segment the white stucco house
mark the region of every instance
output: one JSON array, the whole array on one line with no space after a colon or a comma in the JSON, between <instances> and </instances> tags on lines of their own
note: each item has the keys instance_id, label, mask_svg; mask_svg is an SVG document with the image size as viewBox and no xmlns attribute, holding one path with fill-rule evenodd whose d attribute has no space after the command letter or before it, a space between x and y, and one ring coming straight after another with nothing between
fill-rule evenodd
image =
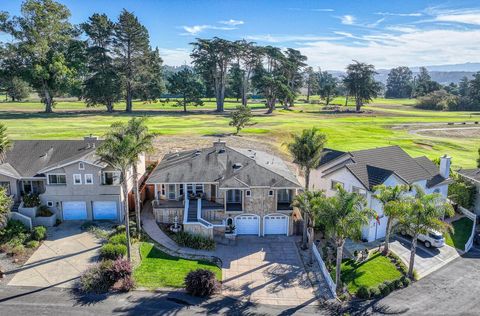
<instances>
[{"instance_id":1,"label":"white stucco house","mask_svg":"<svg viewBox=\"0 0 480 316\"><path fill-rule=\"evenodd\" d=\"M335 195L335 188L338 183L350 192L355 192L365 195L369 207L377 211L378 219L372 219L369 225L363 228L362 239L371 241L385 237L386 232L387 218L384 214L382 204L373 197L374 193L373 187L382 184L389 186L394 186L399 184L418 185L428 193L437 192L446 198L448 193L448 185L450 181L450 170L451 158L445 155L441 159L440 168L425 156L413 158L398 146L391 146L365 150L346 152L329 149L325 149L325 153L318 168L312 171L310 183L310 190L324 190L327 196Z\"/></svg>"}]
</instances>

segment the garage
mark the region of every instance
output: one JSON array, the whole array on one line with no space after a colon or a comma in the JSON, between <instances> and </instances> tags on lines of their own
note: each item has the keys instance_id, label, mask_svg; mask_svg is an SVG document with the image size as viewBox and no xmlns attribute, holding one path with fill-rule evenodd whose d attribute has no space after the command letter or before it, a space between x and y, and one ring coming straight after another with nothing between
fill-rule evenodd
<instances>
[{"instance_id":1,"label":"garage","mask_svg":"<svg viewBox=\"0 0 480 316\"><path fill-rule=\"evenodd\" d=\"M62 203L63 209L63 220L88 220L86 202L82 201L70 201L68 202L64 202Z\"/></svg>"},{"instance_id":2,"label":"garage","mask_svg":"<svg viewBox=\"0 0 480 316\"><path fill-rule=\"evenodd\" d=\"M96 220L116 220L118 219L118 215L117 204L115 201L94 201L93 204L93 219Z\"/></svg>"},{"instance_id":3,"label":"garage","mask_svg":"<svg viewBox=\"0 0 480 316\"><path fill-rule=\"evenodd\" d=\"M266 215L264 218L264 235L287 235L288 233L288 216L280 214L276 214L278 215Z\"/></svg>"},{"instance_id":4,"label":"garage","mask_svg":"<svg viewBox=\"0 0 480 316\"><path fill-rule=\"evenodd\" d=\"M236 217L235 218L236 235L259 235L259 216L255 215L240 215Z\"/></svg>"}]
</instances>

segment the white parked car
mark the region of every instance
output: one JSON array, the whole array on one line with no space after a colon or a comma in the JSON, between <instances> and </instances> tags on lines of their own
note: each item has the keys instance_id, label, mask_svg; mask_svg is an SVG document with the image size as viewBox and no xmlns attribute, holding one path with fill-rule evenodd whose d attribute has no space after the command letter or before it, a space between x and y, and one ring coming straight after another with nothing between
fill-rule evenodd
<instances>
[{"instance_id":1,"label":"white parked car","mask_svg":"<svg viewBox=\"0 0 480 316\"><path fill-rule=\"evenodd\" d=\"M424 234L419 234L417 240L424 242L425 247L429 248L432 246L438 248L442 248L445 244L445 240L442 234L439 232L432 230L426 235ZM411 236L413 235L410 231L402 230L401 233L403 235L407 235L407 234Z\"/></svg>"}]
</instances>

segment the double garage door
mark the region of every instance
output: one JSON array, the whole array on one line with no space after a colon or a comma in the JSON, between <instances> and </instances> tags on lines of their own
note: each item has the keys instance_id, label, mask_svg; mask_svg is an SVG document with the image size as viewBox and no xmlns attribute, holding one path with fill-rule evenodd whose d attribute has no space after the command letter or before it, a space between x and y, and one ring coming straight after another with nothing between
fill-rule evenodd
<instances>
[{"instance_id":1,"label":"double garage door","mask_svg":"<svg viewBox=\"0 0 480 316\"><path fill-rule=\"evenodd\" d=\"M260 217L256 215L240 215L235 218L236 235L259 235L260 225ZM264 235L288 235L288 217L284 215L268 215L264 217Z\"/></svg>"},{"instance_id":2,"label":"double garage door","mask_svg":"<svg viewBox=\"0 0 480 316\"><path fill-rule=\"evenodd\" d=\"M92 205L93 215L93 220L117 220L118 216L117 203L114 201L94 201ZM69 201L67 202L63 202L63 220L88 220L87 205L85 201Z\"/></svg>"}]
</instances>

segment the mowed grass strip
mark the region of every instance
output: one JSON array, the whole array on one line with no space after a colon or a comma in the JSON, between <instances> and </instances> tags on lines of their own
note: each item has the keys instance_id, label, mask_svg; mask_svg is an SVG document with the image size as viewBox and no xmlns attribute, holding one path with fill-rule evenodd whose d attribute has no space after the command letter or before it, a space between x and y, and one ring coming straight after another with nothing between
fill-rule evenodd
<instances>
[{"instance_id":1,"label":"mowed grass strip","mask_svg":"<svg viewBox=\"0 0 480 316\"><path fill-rule=\"evenodd\" d=\"M383 256L381 253L376 253L362 263L357 263L353 260L349 259L344 261L341 268L341 279L347 286L348 291L354 295L360 287L364 286L368 288L377 286L385 281L392 281L401 277L402 275L388 257Z\"/></svg>"},{"instance_id":2,"label":"mowed grass strip","mask_svg":"<svg viewBox=\"0 0 480 316\"><path fill-rule=\"evenodd\" d=\"M473 226L473 221L466 217L460 219L452 222L453 229L453 233L448 231L445 235L445 240L446 244L457 249L464 250L466 244L471 235Z\"/></svg>"},{"instance_id":3,"label":"mowed grass strip","mask_svg":"<svg viewBox=\"0 0 480 316\"><path fill-rule=\"evenodd\" d=\"M159 250L150 243L143 242L140 246L141 264L135 270L133 274L135 280L138 286L152 289L166 287L180 288L184 286L184 280L186 276L190 271L198 269L208 269L215 273L218 280L222 279L221 269L211 262L200 260L189 260L171 256Z\"/></svg>"}]
</instances>

